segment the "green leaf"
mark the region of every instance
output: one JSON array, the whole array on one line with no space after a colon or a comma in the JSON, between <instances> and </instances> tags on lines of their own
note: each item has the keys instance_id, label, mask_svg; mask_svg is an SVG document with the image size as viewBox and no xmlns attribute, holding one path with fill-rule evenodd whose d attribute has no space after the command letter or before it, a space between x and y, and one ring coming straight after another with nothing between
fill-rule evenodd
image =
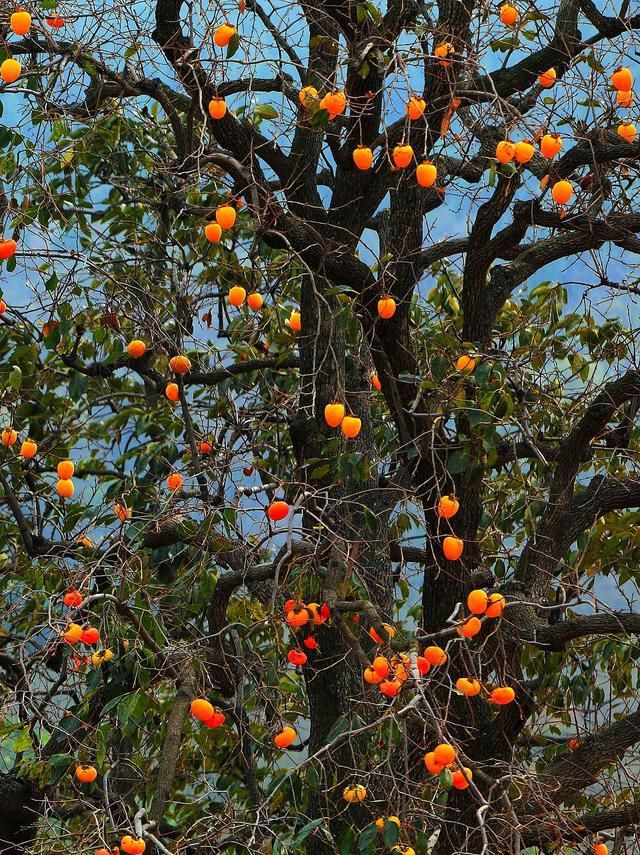
<instances>
[{"instance_id":1,"label":"green leaf","mask_svg":"<svg viewBox=\"0 0 640 855\"><path fill-rule=\"evenodd\" d=\"M272 105L266 104L264 105L257 105L253 113L263 119L270 120L276 119L278 117L278 113Z\"/></svg>"},{"instance_id":2,"label":"green leaf","mask_svg":"<svg viewBox=\"0 0 640 855\"><path fill-rule=\"evenodd\" d=\"M373 822L362 831L359 837L359 850L362 852L368 849L376 838L378 833L377 825Z\"/></svg>"},{"instance_id":3,"label":"green leaf","mask_svg":"<svg viewBox=\"0 0 640 855\"><path fill-rule=\"evenodd\" d=\"M447 469L448 473L453 475L463 473L467 468L471 457L467 451L456 451L449 455L447 459Z\"/></svg>"},{"instance_id":4,"label":"green leaf","mask_svg":"<svg viewBox=\"0 0 640 855\"><path fill-rule=\"evenodd\" d=\"M13 365L11 370L9 373L9 382L10 386L14 389L19 389L22 383L23 378L23 374L21 369L18 365Z\"/></svg>"},{"instance_id":5,"label":"green leaf","mask_svg":"<svg viewBox=\"0 0 640 855\"><path fill-rule=\"evenodd\" d=\"M340 835L338 839L338 850L341 855L350 855L353 851L356 836L354 831L351 827L347 827Z\"/></svg>"},{"instance_id":6,"label":"green leaf","mask_svg":"<svg viewBox=\"0 0 640 855\"><path fill-rule=\"evenodd\" d=\"M15 740L13 745L13 749L16 754L22 753L32 748L32 741L29 728L25 726Z\"/></svg>"},{"instance_id":7,"label":"green leaf","mask_svg":"<svg viewBox=\"0 0 640 855\"><path fill-rule=\"evenodd\" d=\"M439 775L439 781L442 788L446 790L450 790L453 784L453 780L451 771L445 767Z\"/></svg>"},{"instance_id":8,"label":"green leaf","mask_svg":"<svg viewBox=\"0 0 640 855\"><path fill-rule=\"evenodd\" d=\"M240 42L239 34L236 31L228 43L226 59L228 60L233 57L239 48Z\"/></svg>"},{"instance_id":9,"label":"green leaf","mask_svg":"<svg viewBox=\"0 0 640 855\"><path fill-rule=\"evenodd\" d=\"M399 829L396 823L386 818L384 820L382 835L385 845L390 848L397 843L399 835Z\"/></svg>"},{"instance_id":10,"label":"green leaf","mask_svg":"<svg viewBox=\"0 0 640 855\"><path fill-rule=\"evenodd\" d=\"M294 848L300 846L313 830L322 824L325 818L321 818L315 819L307 823L298 833L293 840L291 846Z\"/></svg>"}]
</instances>

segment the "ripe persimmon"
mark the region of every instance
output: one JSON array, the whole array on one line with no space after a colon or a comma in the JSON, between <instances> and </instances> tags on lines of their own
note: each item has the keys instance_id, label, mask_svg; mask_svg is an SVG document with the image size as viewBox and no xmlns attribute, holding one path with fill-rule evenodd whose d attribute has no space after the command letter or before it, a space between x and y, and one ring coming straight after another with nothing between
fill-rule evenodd
<instances>
[{"instance_id":1,"label":"ripe persimmon","mask_svg":"<svg viewBox=\"0 0 640 855\"><path fill-rule=\"evenodd\" d=\"M467 767L463 767L464 771L460 770L455 770L452 774L452 786L457 789L463 790L468 788L472 777L472 771Z\"/></svg>"},{"instance_id":2,"label":"ripe persimmon","mask_svg":"<svg viewBox=\"0 0 640 855\"><path fill-rule=\"evenodd\" d=\"M223 725L226 720L226 716L222 712L218 710L214 710L212 717L203 722L207 728L214 729L219 727Z\"/></svg>"},{"instance_id":3,"label":"ripe persimmon","mask_svg":"<svg viewBox=\"0 0 640 855\"><path fill-rule=\"evenodd\" d=\"M454 536L446 536L443 542L443 552L448 561L453 561L458 560L461 556L463 552L464 544L462 540Z\"/></svg>"},{"instance_id":4,"label":"ripe persimmon","mask_svg":"<svg viewBox=\"0 0 640 855\"><path fill-rule=\"evenodd\" d=\"M345 416L345 407L342 403L336 402L326 404L324 411L324 417L327 425L332 428L336 428L340 426Z\"/></svg>"},{"instance_id":5,"label":"ripe persimmon","mask_svg":"<svg viewBox=\"0 0 640 855\"><path fill-rule=\"evenodd\" d=\"M374 627L371 627L368 632L369 635L376 644L382 644L383 640ZM394 627L387 623L383 623L382 626L385 630L389 638L393 638L396 632Z\"/></svg>"},{"instance_id":6,"label":"ripe persimmon","mask_svg":"<svg viewBox=\"0 0 640 855\"><path fill-rule=\"evenodd\" d=\"M485 613L488 603L488 595L483 589L474 589L468 594L467 601L467 606L471 614L480 615Z\"/></svg>"},{"instance_id":7,"label":"ripe persimmon","mask_svg":"<svg viewBox=\"0 0 640 855\"><path fill-rule=\"evenodd\" d=\"M440 497L438 504L437 510L439 517L446 519L451 518L456 515L459 509L459 503L454 495Z\"/></svg>"},{"instance_id":8,"label":"ripe persimmon","mask_svg":"<svg viewBox=\"0 0 640 855\"><path fill-rule=\"evenodd\" d=\"M474 370L476 365L476 361L473 357L468 354L464 354L459 356L456 362L455 366L456 370L462 373L472 373Z\"/></svg>"},{"instance_id":9,"label":"ripe persimmon","mask_svg":"<svg viewBox=\"0 0 640 855\"><path fill-rule=\"evenodd\" d=\"M0 315L5 314L7 309L7 305L4 300L0 299Z\"/></svg>"},{"instance_id":10,"label":"ripe persimmon","mask_svg":"<svg viewBox=\"0 0 640 855\"><path fill-rule=\"evenodd\" d=\"M365 681L369 684L374 685L381 683L385 678L379 675L374 671L372 667L365 668L363 676Z\"/></svg>"},{"instance_id":11,"label":"ripe persimmon","mask_svg":"<svg viewBox=\"0 0 640 855\"><path fill-rule=\"evenodd\" d=\"M168 400L175 403L179 400L179 386L174 382L169 382L165 388L165 395Z\"/></svg>"},{"instance_id":12,"label":"ripe persimmon","mask_svg":"<svg viewBox=\"0 0 640 855\"><path fill-rule=\"evenodd\" d=\"M471 638L478 634L481 630L482 626L481 622L477 617L473 616L469 618L461 625L456 628L457 634L462 637Z\"/></svg>"},{"instance_id":13,"label":"ripe persimmon","mask_svg":"<svg viewBox=\"0 0 640 855\"><path fill-rule=\"evenodd\" d=\"M343 797L349 804L360 803L367 797L367 791L365 787L359 784L355 784L357 785L345 787L343 791Z\"/></svg>"},{"instance_id":14,"label":"ripe persimmon","mask_svg":"<svg viewBox=\"0 0 640 855\"><path fill-rule=\"evenodd\" d=\"M336 90L328 93L322 98L319 105L321 109L326 109L329 113L331 119L345 112L347 104L347 99L344 92Z\"/></svg>"},{"instance_id":15,"label":"ripe persimmon","mask_svg":"<svg viewBox=\"0 0 640 855\"><path fill-rule=\"evenodd\" d=\"M318 103L319 97L318 90L312 86L305 86L300 91L298 95L299 102L305 109L309 109L314 105Z\"/></svg>"},{"instance_id":16,"label":"ripe persimmon","mask_svg":"<svg viewBox=\"0 0 640 855\"><path fill-rule=\"evenodd\" d=\"M316 639L312 636L307 636L303 642L305 646L309 649L313 650L318 649L319 645Z\"/></svg>"},{"instance_id":17,"label":"ripe persimmon","mask_svg":"<svg viewBox=\"0 0 640 855\"><path fill-rule=\"evenodd\" d=\"M78 590L74 589L70 589L63 597L63 602L67 607L74 608L78 606L82 603L83 599L82 594Z\"/></svg>"},{"instance_id":18,"label":"ripe persimmon","mask_svg":"<svg viewBox=\"0 0 640 855\"><path fill-rule=\"evenodd\" d=\"M290 664L297 666L302 666L306 663L308 658L306 654L302 651L293 649L288 652L287 658Z\"/></svg>"},{"instance_id":19,"label":"ripe persimmon","mask_svg":"<svg viewBox=\"0 0 640 855\"><path fill-rule=\"evenodd\" d=\"M297 737L297 731L292 727L287 725L283 727L281 731L274 735L274 744L278 747L282 749L289 747L294 742Z\"/></svg>"},{"instance_id":20,"label":"ripe persimmon","mask_svg":"<svg viewBox=\"0 0 640 855\"><path fill-rule=\"evenodd\" d=\"M427 188L432 187L437 179L437 167L430 161L425 160L416 167L416 179L419 186Z\"/></svg>"},{"instance_id":21,"label":"ripe persimmon","mask_svg":"<svg viewBox=\"0 0 640 855\"><path fill-rule=\"evenodd\" d=\"M552 196L555 202L559 205L566 205L572 197L574 192L571 183L565 179L555 182L552 188Z\"/></svg>"},{"instance_id":22,"label":"ripe persimmon","mask_svg":"<svg viewBox=\"0 0 640 855\"><path fill-rule=\"evenodd\" d=\"M175 492L181 489L184 480L182 475L177 472L173 472L168 475L166 482L169 489Z\"/></svg>"},{"instance_id":23,"label":"ripe persimmon","mask_svg":"<svg viewBox=\"0 0 640 855\"><path fill-rule=\"evenodd\" d=\"M94 766L86 765L78 765L75 770L75 775L78 780L83 783L91 783L97 778L97 771Z\"/></svg>"},{"instance_id":24,"label":"ripe persimmon","mask_svg":"<svg viewBox=\"0 0 640 855\"><path fill-rule=\"evenodd\" d=\"M594 855L608 855L609 850L606 844L602 842L596 842L593 847L593 851Z\"/></svg>"},{"instance_id":25,"label":"ripe persimmon","mask_svg":"<svg viewBox=\"0 0 640 855\"><path fill-rule=\"evenodd\" d=\"M146 345L144 341L137 339L135 339L128 343L127 348L128 355L132 358L136 359L141 357L145 353L146 349Z\"/></svg>"},{"instance_id":26,"label":"ripe persimmon","mask_svg":"<svg viewBox=\"0 0 640 855\"><path fill-rule=\"evenodd\" d=\"M360 171L365 171L371 168L373 161L373 153L371 148L360 145L352 151L352 157L355 165Z\"/></svg>"},{"instance_id":27,"label":"ripe persimmon","mask_svg":"<svg viewBox=\"0 0 640 855\"><path fill-rule=\"evenodd\" d=\"M235 208L230 205L223 205L218 208L215 213L215 219L219 226L224 230L229 230L234 226L237 216Z\"/></svg>"},{"instance_id":28,"label":"ripe persimmon","mask_svg":"<svg viewBox=\"0 0 640 855\"><path fill-rule=\"evenodd\" d=\"M57 15L46 16L46 22L51 28L58 29L63 27L65 22L61 16Z\"/></svg>"},{"instance_id":29,"label":"ripe persimmon","mask_svg":"<svg viewBox=\"0 0 640 855\"><path fill-rule=\"evenodd\" d=\"M627 108L632 104L634 95L631 90L620 90L616 92L616 99L620 107Z\"/></svg>"},{"instance_id":30,"label":"ripe persimmon","mask_svg":"<svg viewBox=\"0 0 640 855\"><path fill-rule=\"evenodd\" d=\"M442 67L449 67L451 64L450 56L455 52L455 50L452 44L448 42L440 42L435 48L434 52L435 56L439 58L439 65Z\"/></svg>"},{"instance_id":31,"label":"ripe persimmon","mask_svg":"<svg viewBox=\"0 0 640 855\"><path fill-rule=\"evenodd\" d=\"M624 122L619 125L617 129L617 133L621 138L630 143L634 142L636 138L637 132L636 126L630 122Z\"/></svg>"},{"instance_id":32,"label":"ripe persimmon","mask_svg":"<svg viewBox=\"0 0 640 855\"><path fill-rule=\"evenodd\" d=\"M205 440L201 440L198 447L200 454L209 454L212 452L213 448L212 444Z\"/></svg>"},{"instance_id":33,"label":"ripe persimmon","mask_svg":"<svg viewBox=\"0 0 640 855\"><path fill-rule=\"evenodd\" d=\"M321 625L325 623L331 615L330 607L325 603L321 605L317 603L310 603L305 606L314 625Z\"/></svg>"},{"instance_id":34,"label":"ripe persimmon","mask_svg":"<svg viewBox=\"0 0 640 855\"><path fill-rule=\"evenodd\" d=\"M73 645L81 641L83 632L82 628L79 624L71 623L66 630L62 635L65 641L70 644Z\"/></svg>"},{"instance_id":35,"label":"ripe persimmon","mask_svg":"<svg viewBox=\"0 0 640 855\"><path fill-rule=\"evenodd\" d=\"M208 112L211 118L215 120L221 120L226 114L227 110L227 106L224 98L215 97L209 101Z\"/></svg>"},{"instance_id":36,"label":"ripe persimmon","mask_svg":"<svg viewBox=\"0 0 640 855\"><path fill-rule=\"evenodd\" d=\"M17 431L10 427L8 427L3 429L1 437L2 444L8 447L12 446L16 443L18 436Z\"/></svg>"},{"instance_id":37,"label":"ripe persimmon","mask_svg":"<svg viewBox=\"0 0 640 855\"><path fill-rule=\"evenodd\" d=\"M547 159L551 159L557 155L561 150L563 146L562 140L559 134L553 134L549 133L544 135L540 140L540 150L542 155Z\"/></svg>"},{"instance_id":38,"label":"ripe persimmon","mask_svg":"<svg viewBox=\"0 0 640 855\"><path fill-rule=\"evenodd\" d=\"M82 634L81 641L86 644L93 645L99 643L100 639L100 635L98 629L94 627L89 627L84 629Z\"/></svg>"},{"instance_id":39,"label":"ripe persimmon","mask_svg":"<svg viewBox=\"0 0 640 855\"><path fill-rule=\"evenodd\" d=\"M464 695L470 697L478 695L481 690L481 686L478 680L471 678L459 678L456 682L456 688Z\"/></svg>"},{"instance_id":40,"label":"ripe persimmon","mask_svg":"<svg viewBox=\"0 0 640 855\"><path fill-rule=\"evenodd\" d=\"M503 595L499 593L493 593L489 595L487 607L485 611L485 615L490 618L496 618L501 616L504 610L506 603L506 601Z\"/></svg>"},{"instance_id":41,"label":"ripe persimmon","mask_svg":"<svg viewBox=\"0 0 640 855\"><path fill-rule=\"evenodd\" d=\"M539 74L537 79L539 84L544 88L548 88L552 87L555 83L557 78L557 71L553 68L549 68L548 70Z\"/></svg>"},{"instance_id":42,"label":"ripe persimmon","mask_svg":"<svg viewBox=\"0 0 640 855\"><path fill-rule=\"evenodd\" d=\"M372 386L376 391L380 392L382 389L382 385L377 372L374 372L371 377L371 382Z\"/></svg>"},{"instance_id":43,"label":"ripe persimmon","mask_svg":"<svg viewBox=\"0 0 640 855\"><path fill-rule=\"evenodd\" d=\"M102 649L104 650L97 651L92 654L91 659L92 664L96 667L100 666L106 662L112 661L114 655L112 650L108 649Z\"/></svg>"},{"instance_id":44,"label":"ripe persimmon","mask_svg":"<svg viewBox=\"0 0 640 855\"><path fill-rule=\"evenodd\" d=\"M214 715L214 707L209 701L203 698L197 698L192 701L190 707L191 713L193 717L203 722L208 720Z\"/></svg>"},{"instance_id":45,"label":"ripe persimmon","mask_svg":"<svg viewBox=\"0 0 640 855\"><path fill-rule=\"evenodd\" d=\"M344 436L351 439L357 437L361 430L362 423L360 418L353 416L345 416L342 421L340 427Z\"/></svg>"},{"instance_id":46,"label":"ripe persimmon","mask_svg":"<svg viewBox=\"0 0 640 855\"><path fill-rule=\"evenodd\" d=\"M499 16L502 23L508 26L512 26L516 24L520 17L520 15L516 7L510 3L505 3L500 8Z\"/></svg>"},{"instance_id":47,"label":"ripe persimmon","mask_svg":"<svg viewBox=\"0 0 640 855\"><path fill-rule=\"evenodd\" d=\"M264 299L260 293L255 291L248 294L247 299L247 304L252 311L259 311L264 303Z\"/></svg>"},{"instance_id":48,"label":"ripe persimmon","mask_svg":"<svg viewBox=\"0 0 640 855\"><path fill-rule=\"evenodd\" d=\"M172 371L177 374L187 374L191 369L191 361L185 354L179 354L181 355L176 355L170 358L169 362L169 366Z\"/></svg>"},{"instance_id":49,"label":"ripe persimmon","mask_svg":"<svg viewBox=\"0 0 640 855\"><path fill-rule=\"evenodd\" d=\"M377 308L379 316L384 319L390 319L396 313L396 303L393 297L387 296L383 296L378 301Z\"/></svg>"},{"instance_id":50,"label":"ripe persimmon","mask_svg":"<svg viewBox=\"0 0 640 855\"><path fill-rule=\"evenodd\" d=\"M301 324L301 313L297 310L292 310L289 319L285 322L293 332L300 332L302 327Z\"/></svg>"},{"instance_id":51,"label":"ripe persimmon","mask_svg":"<svg viewBox=\"0 0 640 855\"><path fill-rule=\"evenodd\" d=\"M376 826L379 832L383 831L385 822L392 822L396 824L400 829L401 823L400 819L396 816L388 816L386 817L381 817L375 820Z\"/></svg>"},{"instance_id":52,"label":"ripe persimmon","mask_svg":"<svg viewBox=\"0 0 640 855\"><path fill-rule=\"evenodd\" d=\"M413 121L417 120L423 116L426 108L426 103L424 99L417 96L411 96L406 105L406 113L409 119Z\"/></svg>"},{"instance_id":53,"label":"ripe persimmon","mask_svg":"<svg viewBox=\"0 0 640 855\"><path fill-rule=\"evenodd\" d=\"M220 225L216 222L210 222L205 227L205 236L208 241L212 243L217 243L221 239L222 233L222 229Z\"/></svg>"},{"instance_id":54,"label":"ripe persimmon","mask_svg":"<svg viewBox=\"0 0 640 855\"><path fill-rule=\"evenodd\" d=\"M271 503L267 511L268 518L272 521L276 522L282 520L288 516L290 508L287 502L282 500L278 500Z\"/></svg>"},{"instance_id":55,"label":"ripe persimmon","mask_svg":"<svg viewBox=\"0 0 640 855\"><path fill-rule=\"evenodd\" d=\"M74 495L75 489L74 482L70 479L59 479L56 485L56 489L59 495L63 498L70 498Z\"/></svg>"},{"instance_id":56,"label":"ripe persimmon","mask_svg":"<svg viewBox=\"0 0 640 855\"><path fill-rule=\"evenodd\" d=\"M528 162L534 157L535 150L532 142L528 140L524 140L516 143L515 153L514 155L516 162L523 164Z\"/></svg>"},{"instance_id":57,"label":"ripe persimmon","mask_svg":"<svg viewBox=\"0 0 640 855\"><path fill-rule=\"evenodd\" d=\"M376 656L373 661L371 666L374 672L382 678L386 678L389 674L391 670L391 667L386 657L382 656Z\"/></svg>"},{"instance_id":58,"label":"ripe persimmon","mask_svg":"<svg viewBox=\"0 0 640 855\"><path fill-rule=\"evenodd\" d=\"M632 89L633 83L633 76L629 68L625 67L618 67L612 74L610 78L610 83L616 90L628 92Z\"/></svg>"},{"instance_id":59,"label":"ripe persimmon","mask_svg":"<svg viewBox=\"0 0 640 855\"><path fill-rule=\"evenodd\" d=\"M388 697L395 697L401 691L402 683L399 679L392 679L394 680L384 679L379 685L380 692Z\"/></svg>"},{"instance_id":60,"label":"ripe persimmon","mask_svg":"<svg viewBox=\"0 0 640 855\"><path fill-rule=\"evenodd\" d=\"M121 838L120 847L127 855L142 855L146 848L145 841L141 838L135 838L130 835L126 835Z\"/></svg>"},{"instance_id":61,"label":"ripe persimmon","mask_svg":"<svg viewBox=\"0 0 640 855\"><path fill-rule=\"evenodd\" d=\"M443 771L444 766L436 760L434 751L430 751L425 754L424 759L424 763L427 770L429 772L432 774L438 775Z\"/></svg>"},{"instance_id":62,"label":"ripe persimmon","mask_svg":"<svg viewBox=\"0 0 640 855\"><path fill-rule=\"evenodd\" d=\"M214 32L214 42L217 47L226 47L236 33L236 28L227 23L224 23L218 26Z\"/></svg>"},{"instance_id":63,"label":"ripe persimmon","mask_svg":"<svg viewBox=\"0 0 640 855\"><path fill-rule=\"evenodd\" d=\"M18 79L21 73L21 66L20 62L12 58L6 58L0 65L0 78L6 83L13 83Z\"/></svg>"},{"instance_id":64,"label":"ripe persimmon","mask_svg":"<svg viewBox=\"0 0 640 855\"><path fill-rule=\"evenodd\" d=\"M408 144L400 143L393 148L392 158L395 165L398 169L406 168L411 163L414 153L412 146Z\"/></svg>"},{"instance_id":65,"label":"ripe persimmon","mask_svg":"<svg viewBox=\"0 0 640 855\"><path fill-rule=\"evenodd\" d=\"M307 610L299 607L295 607L286 613L285 619L288 625L294 628L304 626L309 623L310 616Z\"/></svg>"},{"instance_id":66,"label":"ripe persimmon","mask_svg":"<svg viewBox=\"0 0 640 855\"><path fill-rule=\"evenodd\" d=\"M442 766L445 767L452 765L456 758L457 753L454 747L447 743L441 743L434 749L433 754L435 761Z\"/></svg>"},{"instance_id":67,"label":"ripe persimmon","mask_svg":"<svg viewBox=\"0 0 640 855\"><path fill-rule=\"evenodd\" d=\"M17 242L12 239L4 239L0 241L0 259L5 260L10 258L14 256L17 250Z\"/></svg>"},{"instance_id":68,"label":"ripe persimmon","mask_svg":"<svg viewBox=\"0 0 640 855\"><path fill-rule=\"evenodd\" d=\"M425 657L418 655L416 658L416 666L420 676L424 676L429 673L431 667Z\"/></svg>"},{"instance_id":69,"label":"ripe persimmon","mask_svg":"<svg viewBox=\"0 0 640 855\"><path fill-rule=\"evenodd\" d=\"M505 164L510 162L514 159L516 151L516 144L509 140L503 140L498 143L496 147L496 158L500 164Z\"/></svg>"},{"instance_id":70,"label":"ripe persimmon","mask_svg":"<svg viewBox=\"0 0 640 855\"><path fill-rule=\"evenodd\" d=\"M443 665L447 662L448 656L446 652L440 647L435 645L431 645L424 649L423 655L430 666L439 667Z\"/></svg>"},{"instance_id":71,"label":"ripe persimmon","mask_svg":"<svg viewBox=\"0 0 640 855\"><path fill-rule=\"evenodd\" d=\"M61 460L57 465L57 474L60 479L69 479L73 477L75 469L73 462L69 459Z\"/></svg>"},{"instance_id":72,"label":"ripe persimmon","mask_svg":"<svg viewBox=\"0 0 640 855\"><path fill-rule=\"evenodd\" d=\"M131 519L132 513L132 509L118 502L116 502L113 509L116 516L121 522L125 522Z\"/></svg>"},{"instance_id":73,"label":"ripe persimmon","mask_svg":"<svg viewBox=\"0 0 640 855\"><path fill-rule=\"evenodd\" d=\"M32 19L30 14L23 9L19 9L13 13L10 18L10 26L12 30L16 35L23 36L27 34L31 27Z\"/></svg>"},{"instance_id":74,"label":"ripe persimmon","mask_svg":"<svg viewBox=\"0 0 640 855\"><path fill-rule=\"evenodd\" d=\"M489 700L494 703L500 705L506 705L512 702L515 698L515 692L513 688L509 687L497 687L492 690Z\"/></svg>"},{"instance_id":75,"label":"ripe persimmon","mask_svg":"<svg viewBox=\"0 0 640 855\"><path fill-rule=\"evenodd\" d=\"M237 307L241 306L245 302L246 296L246 290L243 286L235 285L229 290L228 297L229 302L232 306Z\"/></svg>"},{"instance_id":76,"label":"ripe persimmon","mask_svg":"<svg viewBox=\"0 0 640 855\"><path fill-rule=\"evenodd\" d=\"M38 448L37 444L32 440L28 439L22 443L20 451L20 456L24 459L31 459L36 455Z\"/></svg>"}]
</instances>

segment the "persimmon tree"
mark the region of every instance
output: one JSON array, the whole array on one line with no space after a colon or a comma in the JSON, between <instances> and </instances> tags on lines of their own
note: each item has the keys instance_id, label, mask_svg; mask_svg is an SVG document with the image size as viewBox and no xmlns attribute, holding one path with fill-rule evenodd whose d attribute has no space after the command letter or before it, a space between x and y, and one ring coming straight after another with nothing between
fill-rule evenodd
<instances>
[{"instance_id":1,"label":"persimmon tree","mask_svg":"<svg viewBox=\"0 0 640 855\"><path fill-rule=\"evenodd\" d=\"M7 851L165 853L416 853L633 852L639 812L637 668L638 456L638 161L632 81L640 20L625 2L600 9L590 0L494 7L469 0L283 3L255 0L199 5L170 0L134 5L41 2L25 11L2 7L0 400L1 690L0 840Z\"/></svg>"}]
</instances>

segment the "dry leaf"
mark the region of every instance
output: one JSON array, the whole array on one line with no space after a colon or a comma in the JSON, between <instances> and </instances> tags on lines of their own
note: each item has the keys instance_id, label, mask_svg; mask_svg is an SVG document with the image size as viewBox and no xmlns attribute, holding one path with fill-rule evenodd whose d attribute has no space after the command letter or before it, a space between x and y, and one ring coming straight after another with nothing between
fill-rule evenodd
<instances>
[{"instance_id":1,"label":"dry leaf","mask_svg":"<svg viewBox=\"0 0 640 855\"><path fill-rule=\"evenodd\" d=\"M461 104L462 102L461 97L454 97L451 101L442 120L440 130L440 136L444 137L449 129L452 117Z\"/></svg>"}]
</instances>

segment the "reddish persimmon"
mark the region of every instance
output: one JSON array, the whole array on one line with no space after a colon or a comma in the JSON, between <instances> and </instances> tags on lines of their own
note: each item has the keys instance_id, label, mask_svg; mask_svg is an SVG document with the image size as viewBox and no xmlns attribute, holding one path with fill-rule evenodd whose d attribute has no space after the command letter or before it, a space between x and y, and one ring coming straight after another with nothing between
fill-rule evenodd
<instances>
[{"instance_id":1,"label":"reddish persimmon","mask_svg":"<svg viewBox=\"0 0 640 855\"><path fill-rule=\"evenodd\" d=\"M489 700L494 703L500 705L506 705L512 702L515 698L515 692L513 688L509 687L497 687L492 690Z\"/></svg>"},{"instance_id":2,"label":"reddish persimmon","mask_svg":"<svg viewBox=\"0 0 640 855\"><path fill-rule=\"evenodd\" d=\"M100 642L100 635L98 629L94 627L89 627L84 629L82 634L81 641L86 644L90 645L94 645Z\"/></svg>"},{"instance_id":3,"label":"reddish persimmon","mask_svg":"<svg viewBox=\"0 0 640 855\"><path fill-rule=\"evenodd\" d=\"M537 79L539 84L544 88L548 88L552 87L555 83L557 78L557 74L554 68L549 68L547 71L540 73Z\"/></svg>"},{"instance_id":4,"label":"reddish persimmon","mask_svg":"<svg viewBox=\"0 0 640 855\"><path fill-rule=\"evenodd\" d=\"M212 452L213 448L212 444L205 440L200 441L198 448L201 454L209 454Z\"/></svg>"},{"instance_id":5,"label":"reddish persimmon","mask_svg":"<svg viewBox=\"0 0 640 855\"><path fill-rule=\"evenodd\" d=\"M398 679L390 680L387 679L382 681L379 686L381 693L389 697L395 697L401 690L402 686L402 682Z\"/></svg>"},{"instance_id":6,"label":"reddish persimmon","mask_svg":"<svg viewBox=\"0 0 640 855\"><path fill-rule=\"evenodd\" d=\"M461 770L455 770L452 774L452 786L457 789L463 790L468 788L472 777L472 772L468 767L464 767L464 772Z\"/></svg>"},{"instance_id":7,"label":"reddish persimmon","mask_svg":"<svg viewBox=\"0 0 640 855\"><path fill-rule=\"evenodd\" d=\"M63 603L68 607L73 608L78 606L83 602L83 597L78 590L74 589L70 589L63 597Z\"/></svg>"},{"instance_id":8,"label":"reddish persimmon","mask_svg":"<svg viewBox=\"0 0 640 855\"><path fill-rule=\"evenodd\" d=\"M173 472L168 475L166 482L169 489L175 492L181 489L184 480L182 475L177 472Z\"/></svg>"},{"instance_id":9,"label":"reddish persimmon","mask_svg":"<svg viewBox=\"0 0 640 855\"><path fill-rule=\"evenodd\" d=\"M146 848L145 841L141 838L134 838L130 835L126 835L121 838L120 847L127 855L142 855Z\"/></svg>"},{"instance_id":10,"label":"reddish persimmon","mask_svg":"<svg viewBox=\"0 0 640 855\"><path fill-rule=\"evenodd\" d=\"M272 521L276 522L282 520L288 516L290 509L288 503L282 500L278 500L271 503L267 511L268 518Z\"/></svg>"},{"instance_id":11,"label":"reddish persimmon","mask_svg":"<svg viewBox=\"0 0 640 855\"><path fill-rule=\"evenodd\" d=\"M298 666L303 666L307 661L307 655L303 652L295 649L289 651L287 657L289 663Z\"/></svg>"},{"instance_id":12,"label":"reddish persimmon","mask_svg":"<svg viewBox=\"0 0 640 855\"><path fill-rule=\"evenodd\" d=\"M377 372L374 372L371 378L371 382L372 386L376 391L380 392L382 389L382 385Z\"/></svg>"},{"instance_id":13,"label":"reddish persimmon","mask_svg":"<svg viewBox=\"0 0 640 855\"><path fill-rule=\"evenodd\" d=\"M56 15L53 15L46 17L46 23L51 27L55 29L63 28L65 22L61 16Z\"/></svg>"},{"instance_id":14,"label":"reddish persimmon","mask_svg":"<svg viewBox=\"0 0 640 855\"><path fill-rule=\"evenodd\" d=\"M376 644L380 644L384 641L373 627L369 631L369 635ZM390 625L386 623L383 623L382 625L390 639L395 636L395 628Z\"/></svg>"},{"instance_id":15,"label":"reddish persimmon","mask_svg":"<svg viewBox=\"0 0 640 855\"><path fill-rule=\"evenodd\" d=\"M226 716L220 711L215 710L211 718L210 718L203 722L205 726L212 729L217 728L223 725L226 720Z\"/></svg>"},{"instance_id":16,"label":"reddish persimmon","mask_svg":"<svg viewBox=\"0 0 640 855\"><path fill-rule=\"evenodd\" d=\"M481 631L482 626L481 622L477 617L473 616L468 619L461 625L456 628L458 635L462 637L469 638L473 637Z\"/></svg>"}]
</instances>

